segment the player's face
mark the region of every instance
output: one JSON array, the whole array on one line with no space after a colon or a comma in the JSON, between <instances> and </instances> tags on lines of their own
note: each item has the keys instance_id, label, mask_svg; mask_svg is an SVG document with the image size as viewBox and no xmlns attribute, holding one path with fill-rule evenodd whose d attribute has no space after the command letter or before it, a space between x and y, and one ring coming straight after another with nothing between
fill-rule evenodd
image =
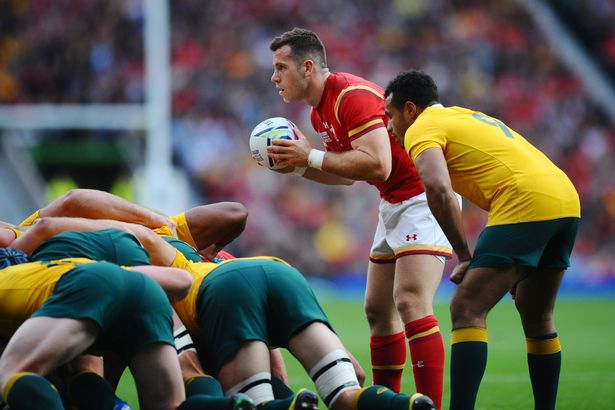
<instances>
[{"instance_id":1,"label":"player's face","mask_svg":"<svg viewBox=\"0 0 615 410\"><path fill-rule=\"evenodd\" d=\"M291 55L291 50L290 46L286 45L273 52L273 66L274 68L271 80L275 85L279 94L285 102L298 101L303 98L305 87L305 80Z\"/></svg>"},{"instance_id":2,"label":"player's face","mask_svg":"<svg viewBox=\"0 0 615 410\"><path fill-rule=\"evenodd\" d=\"M389 119L387 128L393 135L399 144L404 148L404 141L405 133L408 128L411 124L404 112L391 104L391 95L387 96L385 112Z\"/></svg>"}]
</instances>

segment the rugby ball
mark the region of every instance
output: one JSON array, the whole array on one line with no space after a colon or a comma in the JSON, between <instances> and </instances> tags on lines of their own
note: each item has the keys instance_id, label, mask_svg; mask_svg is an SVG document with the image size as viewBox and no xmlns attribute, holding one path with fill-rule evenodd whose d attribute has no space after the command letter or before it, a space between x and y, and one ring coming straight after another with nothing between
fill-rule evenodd
<instances>
[{"instance_id":1,"label":"rugby ball","mask_svg":"<svg viewBox=\"0 0 615 410\"><path fill-rule=\"evenodd\" d=\"M283 166L275 165L272 159L268 157L267 148L272 145L272 141L276 139L281 139L294 140L298 139L296 131L296 125L291 121L282 117L273 117L260 122L253 130L250 135L249 142L252 157L257 163L270 169L280 169L285 167Z\"/></svg>"}]
</instances>

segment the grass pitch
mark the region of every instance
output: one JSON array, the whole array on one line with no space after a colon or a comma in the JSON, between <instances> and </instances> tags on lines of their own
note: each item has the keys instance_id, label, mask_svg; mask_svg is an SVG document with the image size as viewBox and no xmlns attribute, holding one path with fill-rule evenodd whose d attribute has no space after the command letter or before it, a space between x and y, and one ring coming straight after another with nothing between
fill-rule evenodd
<instances>
[{"instance_id":1,"label":"grass pitch","mask_svg":"<svg viewBox=\"0 0 615 410\"><path fill-rule=\"evenodd\" d=\"M615 322L615 299L578 300L563 297L556 306L555 319L562 342L563 359L557 406L558 410L594 410L615 408ZM508 299L495 306L488 318L489 340L489 355L487 369L478 395L477 410L510 409L533 409L532 395L527 369L525 341L514 305ZM368 346L369 334L367 324L362 311L362 302L357 300L325 300L322 305L346 346L363 366L367 374L367 383L371 383L369 350ZM445 373L444 403L447 408L449 398L448 381L450 334L450 321L448 313L448 304L436 304L436 313L444 339L447 358ZM314 389L313 384L303 369L293 357L285 354L291 384L293 388L306 387ZM125 375L118 390L118 395L131 403L134 409L138 409L134 385L130 377ZM414 387L411 368L405 368L402 390L409 393L414 392Z\"/></svg>"}]
</instances>

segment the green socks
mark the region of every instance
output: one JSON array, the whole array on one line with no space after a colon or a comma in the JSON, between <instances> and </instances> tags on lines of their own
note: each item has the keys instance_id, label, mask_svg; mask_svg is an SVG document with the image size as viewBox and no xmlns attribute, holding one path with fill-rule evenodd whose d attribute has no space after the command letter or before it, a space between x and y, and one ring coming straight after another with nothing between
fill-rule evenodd
<instances>
[{"instance_id":1,"label":"green socks","mask_svg":"<svg viewBox=\"0 0 615 410\"><path fill-rule=\"evenodd\" d=\"M479 387L486 368L488 345L487 330L483 328L463 328L453 330L452 335L451 360L451 368L450 373L451 387L450 410L461 410L474 409Z\"/></svg>"},{"instance_id":2,"label":"green socks","mask_svg":"<svg viewBox=\"0 0 615 410\"><path fill-rule=\"evenodd\" d=\"M46 379L33 373L28 373L24 372L13 375L6 384L3 393L6 402L12 410L38 410L42 409L49 410L64 410L64 406L58 392L52 384Z\"/></svg>"}]
</instances>

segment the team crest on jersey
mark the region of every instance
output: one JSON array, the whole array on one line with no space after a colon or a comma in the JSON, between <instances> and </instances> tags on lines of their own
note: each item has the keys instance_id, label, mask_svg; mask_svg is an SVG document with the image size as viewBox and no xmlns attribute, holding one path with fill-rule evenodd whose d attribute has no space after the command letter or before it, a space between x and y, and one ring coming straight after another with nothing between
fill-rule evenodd
<instances>
[{"instance_id":1,"label":"team crest on jersey","mask_svg":"<svg viewBox=\"0 0 615 410\"><path fill-rule=\"evenodd\" d=\"M332 141L331 137L329 135L328 131L324 131L317 134L321 138L325 145L327 145L331 143Z\"/></svg>"}]
</instances>

